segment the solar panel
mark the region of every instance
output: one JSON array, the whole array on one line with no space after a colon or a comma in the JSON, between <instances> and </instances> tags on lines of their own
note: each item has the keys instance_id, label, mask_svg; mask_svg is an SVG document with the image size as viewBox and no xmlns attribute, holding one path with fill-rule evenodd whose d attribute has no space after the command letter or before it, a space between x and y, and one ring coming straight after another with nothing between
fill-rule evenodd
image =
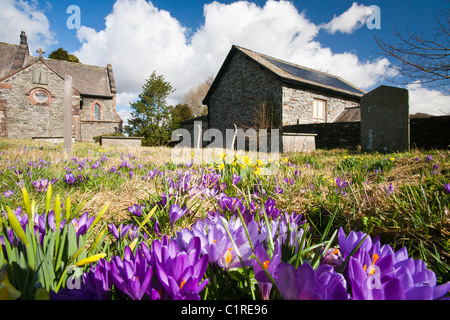
<instances>
[{"instance_id":1,"label":"solar panel","mask_svg":"<svg viewBox=\"0 0 450 320\"><path fill-rule=\"evenodd\" d=\"M276 66L295 77L303 79L324 85L352 92L359 94L365 94L363 92L338 79L328 75L299 67L277 60L267 57L263 58L267 60Z\"/></svg>"}]
</instances>

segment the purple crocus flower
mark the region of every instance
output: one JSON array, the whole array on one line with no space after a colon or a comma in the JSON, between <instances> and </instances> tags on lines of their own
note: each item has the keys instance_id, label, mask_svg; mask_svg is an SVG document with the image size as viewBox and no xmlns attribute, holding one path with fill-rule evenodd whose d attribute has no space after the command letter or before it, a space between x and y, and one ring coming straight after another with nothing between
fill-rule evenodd
<instances>
[{"instance_id":1,"label":"purple crocus flower","mask_svg":"<svg viewBox=\"0 0 450 320\"><path fill-rule=\"evenodd\" d=\"M76 231L77 237L78 237L85 234L95 219L95 216L89 218L88 213L89 212L85 212L78 218L74 218L71 222L74 226Z\"/></svg>"},{"instance_id":2,"label":"purple crocus flower","mask_svg":"<svg viewBox=\"0 0 450 320\"><path fill-rule=\"evenodd\" d=\"M342 256L345 260L357 245L362 241L366 234L360 231L358 232L351 231L347 238L344 231L342 227L340 227L338 235L339 244L341 251ZM372 241L370 237L367 237L361 245L358 250L369 250L372 246Z\"/></svg>"},{"instance_id":3,"label":"purple crocus flower","mask_svg":"<svg viewBox=\"0 0 450 320\"><path fill-rule=\"evenodd\" d=\"M394 186L393 188L392 182L389 186L389 187L384 186L384 191L386 195L387 196L393 195L392 194L394 190Z\"/></svg>"},{"instance_id":4,"label":"purple crocus flower","mask_svg":"<svg viewBox=\"0 0 450 320\"><path fill-rule=\"evenodd\" d=\"M281 261L281 242L282 241L278 240L275 245L275 249L271 258L264 247L262 243L257 243L254 248L255 255L258 259L263 264L262 268L256 259L254 260L253 269L254 274L259 286L260 290L263 300L269 300L270 293L273 285L265 270L267 270L270 275L274 278L275 271Z\"/></svg>"},{"instance_id":5,"label":"purple crocus flower","mask_svg":"<svg viewBox=\"0 0 450 320\"><path fill-rule=\"evenodd\" d=\"M350 185L350 182L349 182L344 179L341 180L339 177L335 180L337 188L336 191L337 194L346 195L346 193L344 189Z\"/></svg>"},{"instance_id":6,"label":"purple crocus flower","mask_svg":"<svg viewBox=\"0 0 450 320\"><path fill-rule=\"evenodd\" d=\"M240 181L242 178L242 177L236 174L233 174L232 179L232 183L233 185L237 185Z\"/></svg>"},{"instance_id":7,"label":"purple crocus flower","mask_svg":"<svg viewBox=\"0 0 450 320\"><path fill-rule=\"evenodd\" d=\"M131 229L132 225L126 225L120 224L119 228L116 227L115 224L112 223L108 225L108 227L110 231L117 240L122 239L126 236L129 230Z\"/></svg>"},{"instance_id":8,"label":"purple crocus flower","mask_svg":"<svg viewBox=\"0 0 450 320\"><path fill-rule=\"evenodd\" d=\"M450 282L437 286L435 273L428 269L424 261L409 258L405 247L396 252L388 245L380 245L379 239L373 240L368 236L363 244L350 259L345 273L352 290L353 299L367 299L382 300L407 299L420 300L440 299L450 290ZM346 249L346 254L343 254L344 257L348 256L347 252L352 247L351 243L359 242L355 238L362 238L366 235L361 233L356 237L354 233L347 238L342 233L340 229L339 241Z\"/></svg>"},{"instance_id":9,"label":"purple crocus flower","mask_svg":"<svg viewBox=\"0 0 450 320\"><path fill-rule=\"evenodd\" d=\"M369 268L359 259L351 257L348 266L348 275L352 289L353 300L431 300L438 299L447 294L450 288L450 282L436 287L436 277L433 271L427 269L425 262L419 260L407 259L395 262L395 256L391 255L387 255L380 259L376 253L373 256L374 263Z\"/></svg>"},{"instance_id":10,"label":"purple crocus flower","mask_svg":"<svg viewBox=\"0 0 450 320\"><path fill-rule=\"evenodd\" d=\"M208 256L204 255L200 257L201 253L200 247L201 243L199 237L193 237L186 251L181 250L176 240L169 241L165 235L161 241L155 240L152 244L153 263L156 267L157 277L160 284L168 296L174 300L200 300L199 294L209 282L210 279L202 280L205 274L208 263Z\"/></svg>"},{"instance_id":11,"label":"purple crocus flower","mask_svg":"<svg viewBox=\"0 0 450 320\"><path fill-rule=\"evenodd\" d=\"M50 299L53 300L111 300L111 292L112 284L110 274L110 264L104 259L100 259L87 273L83 274L81 283L79 289L62 288L56 293L53 291L50 292Z\"/></svg>"},{"instance_id":12,"label":"purple crocus flower","mask_svg":"<svg viewBox=\"0 0 450 320\"><path fill-rule=\"evenodd\" d=\"M278 194L282 194L283 192L283 188L277 186L274 188L274 192Z\"/></svg>"},{"instance_id":13,"label":"purple crocus flower","mask_svg":"<svg viewBox=\"0 0 450 320\"><path fill-rule=\"evenodd\" d=\"M218 189L215 187L214 187L210 189L207 188L203 189L203 194L207 195L208 197L213 198L218 194Z\"/></svg>"},{"instance_id":14,"label":"purple crocus flower","mask_svg":"<svg viewBox=\"0 0 450 320\"><path fill-rule=\"evenodd\" d=\"M124 256L123 260L117 256L113 257L110 264L111 268L110 273L112 282L116 288L134 300L141 300L146 293L151 285L152 273L152 268L149 264L145 256L139 248L137 251L135 256L127 245L124 252ZM158 293L154 290L149 290L152 292L151 299L158 298Z\"/></svg>"},{"instance_id":15,"label":"purple crocus flower","mask_svg":"<svg viewBox=\"0 0 450 320\"><path fill-rule=\"evenodd\" d=\"M10 189L7 190L3 192L4 196L8 198L14 195L15 191Z\"/></svg>"},{"instance_id":16,"label":"purple crocus flower","mask_svg":"<svg viewBox=\"0 0 450 320\"><path fill-rule=\"evenodd\" d=\"M286 263L280 263L275 271L275 282L280 293L285 300L348 300L349 296L346 289L346 282L344 278L341 274L334 272L333 266L325 265L321 265L315 270L308 264L302 264L296 270L293 265Z\"/></svg>"},{"instance_id":17,"label":"purple crocus flower","mask_svg":"<svg viewBox=\"0 0 450 320\"><path fill-rule=\"evenodd\" d=\"M42 193L46 191L49 185L49 180L47 179L40 179L42 180L32 181L32 183L36 190Z\"/></svg>"},{"instance_id":18,"label":"purple crocus flower","mask_svg":"<svg viewBox=\"0 0 450 320\"><path fill-rule=\"evenodd\" d=\"M56 231L55 213L54 211L50 211L46 217L48 225L52 231ZM66 223L66 219L65 218L60 220L60 229L62 230ZM42 215L45 222L45 211Z\"/></svg>"},{"instance_id":19,"label":"purple crocus flower","mask_svg":"<svg viewBox=\"0 0 450 320\"><path fill-rule=\"evenodd\" d=\"M448 193L450 194L450 183L445 184L442 186L444 186L444 190Z\"/></svg>"},{"instance_id":20,"label":"purple crocus flower","mask_svg":"<svg viewBox=\"0 0 450 320\"><path fill-rule=\"evenodd\" d=\"M219 257L222 256L226 249L228 244L228 237L226 231L221 224L214 223L210 222L206 222L203 220L199 220L192 226L192 236L195 236L199 238L201 242L201 250L203 255L208 255L209 259L209 264L214 268L217 266Z\"/></svg>"},{"instance_id":21,"label":"purple crocus flower","mask_svg":"<svg viewBox=\"0 0 450 320\"><path fill-rule=\"evenodd\" d=\"M77 180L75 176L71 173L66 173L64 178L63 181L68 184L73 185L74 185Z\"/></svg>"},{"instance_id":22,"label":"purple crocus flower","mask_svg":"<svg viewBox=\"0 0 450 320\"><path fill-rule=\"evenodd\" d=\"M232 218L228 221L226 221L229 232L235 243L237 250L232 243L227 234L227 244L225 245L225 249L220 255L218 261L219 266L227 270L231 268L239 268L243 266L239 258L239 254L245 266L250 266L254 262L250 258L252 254L252 250L247 237L245 231L239 218ZM253 243L258 243L262 239L257 239L257 234L258 226L254 220L246 226ZM225 222L221 220L222 223Z\"/></svg>"},{"instance_id":23,"label":"purple crocus flower","mask_svg":"<svg viewBox=\"0 0 450 320\"><path fill-rule=\"evenodd\" d=\"M186 214L188 210L186 206L180 207L178 204L173 204L171 206L170 205L169 214L171 226L173 229L173 227L177 220L178 220Z\"/></svg>"},{"instance_id":24,"label":"purple crocus flower","mask_svg":"<svg viewBox=\"0 0 450 320\"><path fill-rule=\"evenodd\" d=\"M140 217L142 214L142 206L141 206L137 204L132 205L134 206L128 207L128 211L134 215Z\"/></svg>"}]
</instances>

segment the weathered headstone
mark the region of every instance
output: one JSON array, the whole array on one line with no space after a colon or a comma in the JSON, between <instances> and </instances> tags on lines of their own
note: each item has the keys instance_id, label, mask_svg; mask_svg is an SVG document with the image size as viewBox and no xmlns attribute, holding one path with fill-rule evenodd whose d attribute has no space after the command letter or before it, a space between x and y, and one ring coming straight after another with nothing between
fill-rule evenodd
<instances>
[{"instance_id":1,"label":"weathered headstone","mask_svg":"<svg viewBox=\"0 0 450 320\"><path fill-rule=\"evenodd\" d=\"M72 155L72 119L73 115L72 106L72 100L73 90L72 88L73 80L71 76L65 75L64 102L64 139L63 150L66 155Z\"/></svg>"},{"instance_id":2,"label":"weathered headstone","mask_svg":"<svg viewBox=\"0 0 450 320\"><path fill-rule=\"evenodd\" d=\"M409 151L410 147L409 107L409 95L408 90L389 86L381 86L368 93L361 98L361 152L379 152L384 153Z\"/></svg>"}]
</instances>

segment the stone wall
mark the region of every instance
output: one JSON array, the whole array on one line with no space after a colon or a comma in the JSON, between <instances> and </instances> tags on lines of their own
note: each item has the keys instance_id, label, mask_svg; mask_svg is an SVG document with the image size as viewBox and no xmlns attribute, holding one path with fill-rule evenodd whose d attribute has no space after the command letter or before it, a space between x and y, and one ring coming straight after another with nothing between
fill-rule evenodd
<instances>
[{"instance_id":1,"label":"stone wall","mask_svg":"<svg viewBox=\"0 0 450 320\"><path fill-rule=\"evenodd\" d=\"M114 133L122 133L122 121L116 112L116 108L115 95L114 98L87 97L83 97L83 104L81 112L81 137L82 141L93 141L93 137L101 135L106 135ZM96 103L100 106L100 120L95 120L94 115L94 107Z\"/></svg>"},{"instance_id":2,"label":"stone wall","mask_svg":"<svg viewBox=\"0 0 450 320\"><path fill-rule=\"evenodd\" d=\"M259 107L259 103L267 99L274 105L274 116L280 122L281 118L282 90L280 81L270 72L264 69L242 53L236 52L228 65L228 69L225 71L220 79L217 87L212 94L209 100L208 110L209 118L209 128L215 128L225 132L225 129L233 129L235 124L239 127L245 128L254 125L254 121L255 117L254 110Z\"/></svg>"},{"instance_id":3,"label":"stone wall","mask_svg":"<svg viewBox=\"0 0 450 320\"><path fill-rule=\"evenodd\" d=\"M339 123L306 124L300 125L284 126L282 129L284 133L312 133L317 134L316 139L316 148L321 149L346 148L357 148L360 144L360 122L341 122Z\"/></svg>"},{"instance_id":4,"label":"stone wall","mask_svg":"<svg viewBox=\"0 0 450 320\"><path fill-rule=\"evenodd\" d=\"M143 137L114 137L102 136L100 139L100 145L103 146L123 146L134 147L138 147L142 146L142 141Z\"/></svg>"},{"instance_id":5,"label":"stone wall","mask_svg":"<svg viewBox=\"0 0 450 320\"><path fill-rule=\"evenodd\" d=\"M321 149L344 148L357 148L361 143L361 122L342 122L338 123L311 124L284 126L283 133L316 133L316 148ZM450 121L450 116L433 116L435 117L410 119L410 144L411 148L428 149L450 149Z\"/></svg>"},{"instance_id":6,"label":"stone wall","mask_svg":"<svg viewBox=\"0 0 450 320\"><path fill-rule=\"evenodd\" d=\"M326 117L325 122L332 122L345 108L358 106L359 104L357 97L352 99L340 97L338 95L328 94L317 90L296 88L285 86L283 88L283 118L282 122L284 126L290 125L314 123L313 114L313 107L314 99L326 100Z\"/></svg>"},{"instance_id":7,"label":"stone wall","mask_svg":"<svg viewBox=\"0 0 450 320\"><path fill-rule=\"evenodd\" d=\"M43 63L37 62L29 67L11 76L3 81L0 85L0 132L1 136L12 138L31 138L36 137L63 136L63 122L64 115L63 108L64 86L64 81ZM74 113L73 126L73 131L76 137L79 137L80 122L77 113L79 109L80 95L74 89L73 101L72 101ZM42 103L36 100L34 95L38 90L48 94L48 99Z\"/></svg>"},{"instance_id":8,"label":"stone wall","mask_svg":"<svg viewBox=\"0 0 450 320\"><path fill-rule=\"evenodd\" d=\"M83 102L82 109L80 113L82 121L87 121L94 120L94 108L95 104L99 104L100 108L100 121L120 121L120 119L116 112L115 99L109 98L101 98L83 97Z\"/></svg>"},{"instance_id":9,"label":"stone wall","mask_svg":"<svg viewBox=\"0 0 450 320\"><path fill-rule=\"evenodd\" d=\"M450 149L450 116L437 116L435 117L410 119L410 148L434 149Z\"/></svg>"},{"instance_id":10,"label":"stone wall","mask_svg":"<svg viewBox=\"0 0 450 320\"><path fill-rule=\"evenodd\" d=\"M122 133L122 123L121 121L87 120L81 120L81 141L93 141L93 137L103 135L108 135L114 133Z\"/></svg>"}]
</instances>

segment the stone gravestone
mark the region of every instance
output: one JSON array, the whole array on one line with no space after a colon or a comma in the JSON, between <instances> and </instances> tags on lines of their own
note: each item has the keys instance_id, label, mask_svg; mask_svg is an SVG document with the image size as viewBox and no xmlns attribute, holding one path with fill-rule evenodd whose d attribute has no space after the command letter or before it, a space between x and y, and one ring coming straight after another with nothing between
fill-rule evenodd
<instances>
[{"instance_id":1,"label":"stone gravestone","mask_svg":"<svg viewBox=\"0 0 450 320\"><path fill-rule=\"evenodd\" d=\"M410 147L409 107L409 95L408 90L389 86L381 86L368 93L361 98L361 152L373 152L377 151L382 153L399 152L409 151Z\"/></svg>"},{"instance_id":2,"label":"stone gravestone","mask_svg":"<svg viewBox=\"0 0 450 320\"><path fill-rule=\"evenodd\" d=\"M64 102L64 134L64 141L63 145L64 153L69 157L72 153L72 119L73 115L72 106L72 99L73 91L72 86L73 80L71 76L65 75Z\"/></svg>"}]
</instances>

